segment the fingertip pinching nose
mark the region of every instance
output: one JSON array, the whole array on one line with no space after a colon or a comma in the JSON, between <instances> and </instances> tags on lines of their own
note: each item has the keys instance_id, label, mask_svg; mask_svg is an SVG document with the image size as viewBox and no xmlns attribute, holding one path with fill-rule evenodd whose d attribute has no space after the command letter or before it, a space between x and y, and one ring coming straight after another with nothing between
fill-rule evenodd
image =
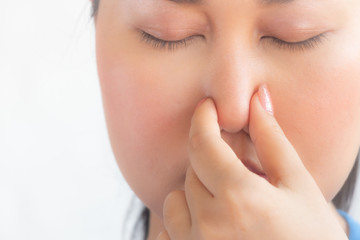
<instances>
[{"instance_id":1,"label":"fingertip pinching nose","mask_svg":"<svg viewBox=\"0 0 360 240\"><path fill-rule=\"evenodd\" d=\"M273 115L273 107L270 94L266 84L262 84L259 88L258 94L260 102L263 107L266 111L272 115Z\"/></svg>"}]
</instances>

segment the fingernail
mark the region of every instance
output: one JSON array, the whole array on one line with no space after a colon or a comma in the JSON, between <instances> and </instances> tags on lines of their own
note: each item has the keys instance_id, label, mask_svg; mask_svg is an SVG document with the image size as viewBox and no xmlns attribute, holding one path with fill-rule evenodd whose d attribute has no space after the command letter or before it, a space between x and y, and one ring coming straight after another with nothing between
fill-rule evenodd
<instances>
[{"instance_id":1,"label":"fingernail","mask_svg":"<svg viewBox=\"0 0 360 240\"><path fill-rule=\"evenodd\" d=\"M273 108L271 99L270 94L266 85L267 84L262 84L259 88L259 94L258 94L261 104L266 111L273 115Z\"/></svg>"}]
</instances>

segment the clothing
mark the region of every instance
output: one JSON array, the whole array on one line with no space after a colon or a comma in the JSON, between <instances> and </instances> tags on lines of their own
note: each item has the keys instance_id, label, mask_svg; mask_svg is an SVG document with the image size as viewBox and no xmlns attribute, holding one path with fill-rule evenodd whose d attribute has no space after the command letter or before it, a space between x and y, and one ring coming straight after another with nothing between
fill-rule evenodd
<instances>
[{"instance_id":1,"label":"clothing","mask_svg":"<svg viewBox=\"0 0 360 240\"><path fill-rule=\"evenodd\" d=\"M338 210L339 214L345 219L348 225L349 229L349 240L360 240L360 223L356 222L349 214L341 210Z\"/></svg>"},{"instance_id":2,"label":"clothing","mask_svg":"<svg viewBox=\"0 0 360 240\"><path fill-rule=\"evenodd\" d=\"M136 195L132 195L130 201L128 202L127 211L124 216L125 217L124 222L124 224L122 230L122 236L121 240L145 240L147 239L146 232L147 227L146 224L148 223L146 217L143 213L144 213L145 206L139 199Z\"/></svg>"}]
</instances>

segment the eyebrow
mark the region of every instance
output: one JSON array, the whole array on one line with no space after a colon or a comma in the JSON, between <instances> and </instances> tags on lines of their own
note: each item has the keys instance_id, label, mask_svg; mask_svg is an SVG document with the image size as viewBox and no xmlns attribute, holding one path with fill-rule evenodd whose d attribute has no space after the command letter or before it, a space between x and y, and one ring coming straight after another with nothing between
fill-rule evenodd
<instances>
[{"instance_id":1,"label":"eyebrow","mask_svg":"<svg viewBox=\"0 0 360 240\"><path fill-rule=\"evenodd\" d=\"M297 1L295 0L256 0L258 1L260 5L265 5L282 4L286 4ZM204 0L169 0L167 1L174 2L180 4L200 4L204 2Z\"/></svg>"}]
</instances>

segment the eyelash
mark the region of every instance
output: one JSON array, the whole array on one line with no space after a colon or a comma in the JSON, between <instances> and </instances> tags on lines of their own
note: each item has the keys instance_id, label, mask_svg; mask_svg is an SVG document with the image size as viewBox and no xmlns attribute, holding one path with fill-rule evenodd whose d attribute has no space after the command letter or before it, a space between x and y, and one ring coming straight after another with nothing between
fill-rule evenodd
<instances>
[{"instance_id":1,"label":"eyelash","mask_svg":"<svg viewBox=\"0 0 360 240\"><path fill-rule=\"evenodd\" d=\"M142 32L142 41L149 44L156 49L166 49L169 51L173 51L181 47L185 47L189 45L196 37L203 37L199 35L194 35L186 38L184 39L173 41L167 41L159 39L143 31Z\"/></svg>"},{"instance_id":2,"label":"eyelash","mask_svg":"<svg viewBox=\"0 0 360 240\"><path fill-rule=\"evenodd\" d=\"M302 41L298 42L287 42L274 37L265 36L260 39L269 39L273 43L280 49L283 49L293 51L302 51L314 48L321 44L326 36L324 33L318 35ZM159 39L141 30L142 34L142 39L145 43L150 44L153 48L163 50L161 49L166 49L169 51L173 51L181 47L185 47L189 45L196 37L204 37L200 35L196 35L188 37L184 39L173 41L167 41Z\"/></svg>"},{"instance_id":3,"label":"eyelash","mask_svg":"<svg viewBox=\"0 0 360 240\"><path fill-rule=\"evenodd\" d=\"M325 33L323 33L318 35L302 41L296 42L287 42L274 37L272 37L266 36L261 38L264 39L269 39L273 43L280 49L283 49L293 51L303 51L315 48L319 46L323 41L326 37Z\"/></svg>"}]
</instances>

